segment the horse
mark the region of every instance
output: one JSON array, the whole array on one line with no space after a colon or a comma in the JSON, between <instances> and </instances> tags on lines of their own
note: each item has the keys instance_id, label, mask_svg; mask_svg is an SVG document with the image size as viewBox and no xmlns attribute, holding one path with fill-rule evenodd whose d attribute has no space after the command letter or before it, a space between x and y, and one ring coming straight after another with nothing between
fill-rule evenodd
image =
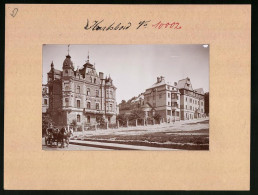
<instances>
[{"instance_id":1,"label":"horse","mask_svg":"<svg viewBox=\"0 0 258 195\"><path fill-rule=\"evenodd\" d=\"M58 146L58 142L62 143L61 144L61 146L59 147L64 148L64 143L65 141L67 145L65 146L68 147L69 145L70 138L73 134L71 130L67 132L66 132L64 128L62 128L59 133L58 136L57 142L57 146Z\"/></svg>"}]
</instances>

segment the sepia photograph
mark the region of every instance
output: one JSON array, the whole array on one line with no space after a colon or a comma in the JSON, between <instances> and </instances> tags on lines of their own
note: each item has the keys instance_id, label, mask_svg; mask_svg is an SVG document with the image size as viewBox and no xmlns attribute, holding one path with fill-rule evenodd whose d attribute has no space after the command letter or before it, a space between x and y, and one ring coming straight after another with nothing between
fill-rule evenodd
<instances>
[{"instance_id":1,"label":"sepia photograph","mask_svg":"<svg viewBox=\"0 0 258 195\"><path fill-rule=\"evenodd\" d=\"M66 45L44 44L42 50L42 149L49 151L57 150L61 151L68 150L148 150L152 151L173 150L209 150L209 44L132 45Z\"/></svg>"}]
</instances>

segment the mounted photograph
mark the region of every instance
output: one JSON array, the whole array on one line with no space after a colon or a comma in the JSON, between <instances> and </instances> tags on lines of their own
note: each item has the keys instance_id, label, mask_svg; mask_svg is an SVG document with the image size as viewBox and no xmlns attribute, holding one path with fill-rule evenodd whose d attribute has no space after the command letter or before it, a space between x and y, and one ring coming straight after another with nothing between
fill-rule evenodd
<instances>
[{"instance_id":1,"label":"mounted photograph","mask_svg":"<svg viewBox=\"0 0 258 195\"><path fill-rule=\"evenodd\" d=\"M209 150L209 44L176 44L124 45L104 45L70 44L66 45L44 44L42 48L42 149L47 151L82 150L149 150L154 151L161 150Z\"/></svg>"}]
</instances>

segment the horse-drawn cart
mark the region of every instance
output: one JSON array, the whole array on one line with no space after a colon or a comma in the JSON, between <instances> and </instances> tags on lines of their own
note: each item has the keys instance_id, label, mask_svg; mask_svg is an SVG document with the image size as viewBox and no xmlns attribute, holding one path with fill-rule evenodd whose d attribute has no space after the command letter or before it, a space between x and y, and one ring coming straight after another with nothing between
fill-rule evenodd
<instances>
[{"instance_id":1,"label":"horse-drawn cart","mask_svg":"<svg viewBox=\"0 0 258 195\"><path fill-rule=\"evenodd\" d=\"M54 142L55 143L56 141L56 145L58 145L59 133L60 132L58 128L47 128L46 132L45 141L45 145L49 145L52 146Z\"/></svg>"},{"instance_id":2,"label":"horse-drawn cart","mask_svg":"<svg viewBox=\"0 0 258 195\"><path fill-rule=\"evenodd\" d=\"M61 147L64 147L64 143L66 143L68 148L70 138L73 134L72 131L68 131L67 133L63 127L60 131L58 128L55 128L51 127L46 129L45 144L46 146L50 145L51 147L56 141L56 145L58 148L58 143L61 143Z\"/></svg>"}]
</instances>

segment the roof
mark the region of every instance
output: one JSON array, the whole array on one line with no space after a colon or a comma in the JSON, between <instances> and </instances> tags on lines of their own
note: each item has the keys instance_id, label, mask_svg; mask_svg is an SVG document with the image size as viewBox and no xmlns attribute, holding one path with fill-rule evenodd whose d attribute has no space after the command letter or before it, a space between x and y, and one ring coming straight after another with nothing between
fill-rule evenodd
<instances>
[{"instance_id":1,"label":"roof","mask_svg":"<svg viewBox=\"0 0 258 195\"><path fill-rule=\"evenodd\" d=\"M157 82L152 85L151 87L147 88L148 89L154 88L167 84L166 82L165 84L165 80L160 81L162 82Z\"/></svg>"},{"instance_id":2,"label":"roof","mask_svg":"<svg viewBox=\"0 0 258 195\"><path fill-rule=\"evenodd\" d=\"M193 90L200 94L204 95L204 91L203 88L200 88Z\"/></svg>"},{"instance_id":3,"label":"roof","mask_svg":"<svg viewBox=\"0 0 258 195\"><path fill-rule=\"evenodd\" d=\"M52 70L54 71L54 74L58 74L61 75L62 73L62 71L58 70L53 68L53 69L51 69L48 73L52 73Z\"/></svg>"},{"instance_id":4,"label":"roof","mask_svg":"<svg viewBox=\"0 0 258 195\"><path fill-rule=\"evenodd\" d=\"M188 77L184 79L178 81L177 87L180 89L185 88L183 89L193 90L192 85L189 78Z\"/></svg>"},{"instance_id":5,"label":"roof","mask_svg":"<svg viewBox=\"0 0 258 195\"><path fill-rule=\"evenodd\" d=\"M141 108L145 111L149 111L153 109L154 109L151 104L147 102L147 103L141 106Z\"/></svg>"},{"instance_id":6,"label":"roof","mask_svg":"<svg viewBox=\"0 0 258 195\"><path fill-rule=\"evenodd\" d=\"M63 68L66 67L72 67L70 68L74 69L73 64L73 62L71 60L71 56L69 55L67 55L66 58L63 63Z\"/></svg>"}]
</instances>

